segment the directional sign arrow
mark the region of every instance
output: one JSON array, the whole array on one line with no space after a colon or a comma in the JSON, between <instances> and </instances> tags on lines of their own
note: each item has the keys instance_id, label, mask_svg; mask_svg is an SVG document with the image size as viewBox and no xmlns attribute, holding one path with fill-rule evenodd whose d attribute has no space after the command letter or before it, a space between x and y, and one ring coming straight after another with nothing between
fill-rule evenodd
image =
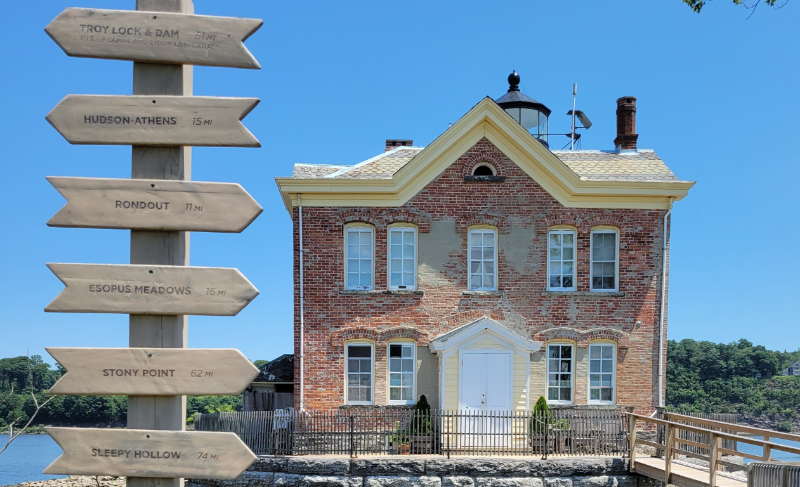
<instances>
[{"instance_id":1,"label":"directional sign arrow","mask_svg":"<svg viewBox=\"0 0 800 487\"><path fill-rule=\"evenodd\" d=\"M65 452L42 472L57 475L100 475L146 477L181 477L215 479L234 479L253 463L257 458L234 432L195 432L155 430L74 428L47 427L44 429Z\"/></svg>"},{"instance_id":2,"label":"directional sign arrow","mask_svg":"<svg viewBox=\"0 0 800 487\"><path fill-rule=\"evenodd\" d=\"M240 121L261 101L255 98L156 96L68 95L45 117L71 144L143 145L260 147L260 143L244 126Z\"/></svg>"},{"instance_id":3,"label":"directional sign arrow","mask_svg":"<svg viewBox=\"0 0 800 487\"><path fill-rule=\"evenodd\" d=\"M67 371L49 390L50 394L71 395L137 395L160 396L191 395L239 395L258 374L259 370L237 349L97 348L47 348L48 353Z\"/></svg>"},{"instance_id":4,"label":"directional sign arrow","mask_svg":"<svg viewBox=\"0 0 800 487\"><path fill-rule=\"evenodd\" d=\"M50 263L48 267L67 287L44 310L51 312L92 312L107 313L234 316L258 295L258 290L235 268L225 268L142 265L107 265Z\"/></svg>"},{"instance_id":5,"label":"directional sign arrow","mask_svg":"<svg viewBox=\"0 0 800 487\"><path fill-rule=\"evenodd\" d=\"M56 227L105 228L174 231L241 232L262 212L262 208L239 184L136 179L111 179L56 177L47 177L48 181L69 201L47 224Z\"/></svg>"},{"instance_id":6,"label":"directional sign arrow","mask_svg":"<svg viewBox=\"0 0 800 487\"><path fill-rule=\"evenodd\" d=\"M259 64L242 43L261 26L264 22L259 19L203 16L173 13L67 8L44 29L68 56L143 61L259 69Z\"/></svg>"}]
</instances>

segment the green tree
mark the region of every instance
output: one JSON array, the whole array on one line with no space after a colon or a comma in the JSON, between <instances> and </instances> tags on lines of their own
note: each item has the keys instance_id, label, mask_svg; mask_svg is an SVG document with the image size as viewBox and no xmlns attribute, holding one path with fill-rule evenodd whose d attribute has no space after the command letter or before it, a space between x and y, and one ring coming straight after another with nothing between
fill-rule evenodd
<instances>
[{"instance_id":1,"label":"green tree","mask_svg":"<svg viewBox=\"0 0 800 487\"><path fill-rule=\"evenodd\" d=\"M761 3L763 1L765 5L771 6L779 9L783 7L789 0L784 0L782 4L780 4L776 7L777 0L754 0L750 2L746 2L745 0L732 0L735 5L742 5L746 8L754 12ZM699 13L709 0L683 0L683 3L687 4L694 12Z\"/></svg>"},{"instance_id":2,"label":"green tree","mask_svg":"<svg viewBox=\"0 0 800 487\"><path fill-rule=\"evenodd\" d=\"M256 367L260 369L265 365L266 365L271 361L267 360L264 360L260 359L258 360L254 360L253 363Z\"/></svg>"}]
</instances>

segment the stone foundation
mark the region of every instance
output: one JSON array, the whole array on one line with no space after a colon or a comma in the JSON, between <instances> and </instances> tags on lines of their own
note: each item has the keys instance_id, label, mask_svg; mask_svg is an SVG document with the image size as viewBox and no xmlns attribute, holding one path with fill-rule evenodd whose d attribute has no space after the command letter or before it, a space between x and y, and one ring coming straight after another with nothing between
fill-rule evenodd
<instances>
[{"instance_id":1,"label":"stone foundation","mask_svg":"<svg viewBox=\"0 0 800 487\"><path fill-rule=\"evenodd\" d=\"M663 483L629 473L629 459L592 457L580 458L557 458L546 460L527 458L460 457L449 459L442 457L375 457L351 459L347 457L323 456L281 457L261 456L248 470L233 481L186 479L186 487L662 487Z\"/></svg>"}]
</instances>

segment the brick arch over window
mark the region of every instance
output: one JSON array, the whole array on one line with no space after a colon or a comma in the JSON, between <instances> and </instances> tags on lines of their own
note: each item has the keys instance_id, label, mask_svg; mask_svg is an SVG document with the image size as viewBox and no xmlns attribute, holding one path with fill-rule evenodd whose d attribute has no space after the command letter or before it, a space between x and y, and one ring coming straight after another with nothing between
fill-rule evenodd
<instances>
[{"instance_id":1,"label":"brick arch over window","mask_svg":"<svg viewBox=\"0 0 800 487\"><path fill-rule=\"evenodd\" d=\"M388 342L389 340L402 338L412 340L416 342L418 346L427 346L429 342L429 334L416 328L404 326L400 326L387 329L379 332L380 342Z\"/></svg>"},{"instance_id":2,"label":"brick arch over window","mask_svg":"<svg viewBox=\"0 0 800 487\"><path fill-rule=\"evenodd\" d=\"M547 233L550 227L558 225L567 225L575 227L582 233L589 233L593 227L600 226L611 226L623 230L623 221L620 217L610 214L579 215L574 213L554 212L540 215L536 220L536 227L537 233Z\"/></svg>"},{"instance_id":3,"label":"brick arch over window","mask_svg":"<svg viewBox=\"0 0 800 487\"><path fill-rule=\"evenodd\" d=\"M426 233L430 232L430 216L421 212L409 209L392 209L383 211L383 221L387 226L396 223L408 223L416 225L419 232L422 233Z\"/></svg>"},{"instance_id":4,"label":"brick arch over window","mask_svg":"<svg viewBox=\"0 0 800 487\"><path fill-rule=\"evenodd\" d=\"M363 340L368 340L378 343L380 337L378 332L376 330L369 328L351 328L334 331L331 335L331 343L335 346L343 346L344 342L350 340L362 339Z\"/></svg>"},{"instance_id":5,"label":"brick arch over window","mask_svg":"<svg viewBox=\"0 0 800 487\"><path fill-rule=\"evenodd\" d=\"M535 222L537 233L547 233L550 227L558 225L566 225L574 227L582 231L584 231L581 227L583 219L573 214L554 214L548 213L538 217Z\"/></svg>"},{"instance_id":6,"label":"brick arch over window","mask_svg":"<svg viewBox=\"0 0 800 487\"><path fill-rule=\"evenodd\" d=\"M345 224L359 222L367 223L376 227L380 227L381 219L379 216L368 210L358 209L347 209L339 212L338 217L341 224Z\"/></svg>"},{"instance_id":7,"label":"brick arch over window","mask_svg":"<svg viewBox=\"0 0 800 487\"><path fill-rule=\"evenodd\" d=\"M490 151L482 150L471 154L469 156L462 159L463 168L462 170L464 175L472 175L472 171L475 166L480 163L483 162L491 164L495 168L497 176L505 176L502 159L503 154L498 151Z\"/></svg>"},{"instance_id":8,"label":"brick arch over window","mask_svg":"<svg viewBox=\"0 0 800 487\"><path fill-rule=\"evenodd\" d=\"M466 233L469 227L476 225L485 225L495 227L500 234L508 234L510 231L510 225L508 220L505 216L484 212L478 213L469 213L463 214L457 219L456 230L459 233Z\"/></svg>"},{"instance_id":9,"label":"brick arch over window","mask_svg":"<svg viewBox=\"0 0 800 487\"><path fill-rule=\"evenodd\" d=\"M561 339L574 340L579 347L587 347L590 342L597 340L608 340L617 343L619 349L626 350L629 348L629 334L620 330L607 328L605 329L581 330L567 327L560 327L556 328L550 328L536 333L535 340L546 341Z\"/></svg>"},{"instance_id":10,"label":"brick arch over window","mask_svg":"<svg viewBox=\"0 0 800 487\"><path fill-rule=\"evenodd\" d=\"M429 341L429 337L428 333L416 328L409 326L398 326L382 330L378 330L373 328L357 327L334 331L331 335L331 345L335 347L342 347L347 340L369 340L374 342L376 346L380 346L390 340L400 338L404 338L415 341L418 345L423 346L427 345Z\"/></svg>"}]
</instances>

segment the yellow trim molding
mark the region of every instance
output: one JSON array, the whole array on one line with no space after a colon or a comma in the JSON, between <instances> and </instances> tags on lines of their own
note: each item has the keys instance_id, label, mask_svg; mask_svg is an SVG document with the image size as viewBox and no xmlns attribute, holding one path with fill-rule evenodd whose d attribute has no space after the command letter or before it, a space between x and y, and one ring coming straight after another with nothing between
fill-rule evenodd
<instances>
[{"instance_id":1,"label":"yellow trim molding","mask_svg":"<svg viewBox=\"0 0 800 487\"><path fill-rule=\"evenodd\" d=\"M410 200L469 149L485 137L563 205L569 208L597 208L670 209L673 202L685 197L695 182L593 181L581 180L575 173L506 113L488 96L479 103L389 179L343 179L325 178L313 179L275 178L288 212L297 205L297 196L301 193L303 206L320 207L399 207Z\"/></svg>"}]
</instances>

